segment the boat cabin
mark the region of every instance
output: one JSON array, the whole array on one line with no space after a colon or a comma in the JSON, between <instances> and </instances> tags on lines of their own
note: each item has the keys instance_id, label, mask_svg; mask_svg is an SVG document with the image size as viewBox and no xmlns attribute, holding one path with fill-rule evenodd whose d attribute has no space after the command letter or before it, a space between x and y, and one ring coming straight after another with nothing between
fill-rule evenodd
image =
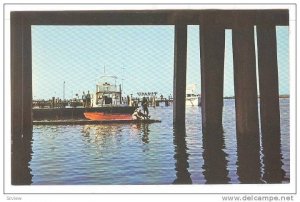
<instances>
[{"instance_id":1,"label":"boat cabin","mask_svg":"<svg viewBox=\"0 0 300 202\"><path fill-rule=\"evenodd\" d=\"M99 81L96 85L96 90L95 95L93 98L93 106L112 106L121 105L122 101L122 94L121 85L118 85L117 82L117 78L116 76L104 75L106 76L101 76Z\"/></svg>"}]
</instances>

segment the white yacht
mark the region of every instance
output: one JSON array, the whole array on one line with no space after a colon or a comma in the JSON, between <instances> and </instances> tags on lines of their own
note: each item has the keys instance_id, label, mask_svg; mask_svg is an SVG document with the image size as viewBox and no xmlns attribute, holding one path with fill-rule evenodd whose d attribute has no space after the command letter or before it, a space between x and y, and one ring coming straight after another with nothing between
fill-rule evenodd
<instances>
[{"instance_id":1,"label":"white yacht","mask_svg":"<svg viewBox=\"0 0 300 202\"><path fill-rule=\"evenodd\" d=\"M188 86L187 84L186 91L186 106L200 106L201 101L200 100L200 95L196 93L196 84L189 84Z\"/></svg>"}]
</instances>

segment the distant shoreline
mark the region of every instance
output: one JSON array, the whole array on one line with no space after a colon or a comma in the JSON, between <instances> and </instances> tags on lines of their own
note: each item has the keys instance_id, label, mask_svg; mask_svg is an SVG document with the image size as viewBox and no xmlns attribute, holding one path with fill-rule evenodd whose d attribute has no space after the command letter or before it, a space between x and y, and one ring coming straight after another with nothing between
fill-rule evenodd
<instances>
[{"instance_id":1,"label":"distant shoreline","mask_svg":"<svg viewBox=\"0 0 300 202\"><path fill-rule=\"evenodd\" d=\"M224 99L235 99L235 96L226 96L224 97L222 98ZM279 95L279 98L290 98L290 95ZM51 99L40 99L36 100L32 100L35 101L42 101L40 100L47 101L51 101ZM69 100L74 100L72 99L66 99ZM260 98L260 96L257 97ZM78 100L80 100L79 98Z\"/></svg>"},{"instance_id":2,"label":"distant shoreline","mask_svg":"<svg viewBox=\"0 0 300 202\"><path fill-rule=\"evenodd\" d=\"M279 98L290 98L290 95L279 95ZM233 96L225 96L227 97L223 97L223 99L235 99L235 97ZM260 98L260 96L257 97Z\"/></svg>"}]
</instances>

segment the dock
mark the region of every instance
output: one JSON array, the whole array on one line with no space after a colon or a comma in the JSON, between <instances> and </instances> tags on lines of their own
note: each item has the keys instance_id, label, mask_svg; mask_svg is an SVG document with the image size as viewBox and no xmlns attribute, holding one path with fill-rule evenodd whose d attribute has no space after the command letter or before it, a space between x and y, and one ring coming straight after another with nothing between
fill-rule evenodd
<instances>
[{"instance_id":1,"label":"dock","mask_svg":"<svg viewBox=\"0 0 300 202\"><path fill-rule=\"evenodd\" d=\"M33 121L33 125L79 125L98 124L110 124L114 123L115 124L134 123L148 123L146 124L153 123L159 123L162 121L160 120L151 119L137 120L85 120L81 119L83 120L47 120L37 121Z\"/></svg>"}]
</instances>

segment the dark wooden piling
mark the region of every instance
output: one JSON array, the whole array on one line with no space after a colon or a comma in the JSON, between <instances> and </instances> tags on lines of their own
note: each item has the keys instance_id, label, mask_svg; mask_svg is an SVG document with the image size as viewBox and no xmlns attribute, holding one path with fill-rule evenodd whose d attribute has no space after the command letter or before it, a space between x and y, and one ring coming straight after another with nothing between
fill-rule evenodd
<instances>
[{"instance_id":1,"label":"dark wooden piling","mask_svg":"<svg viewBox=\"0 0 300 202\"><path fill-rule=\"evenodd\" d=\"M223 26L218 25L215 21L214 16L210 15L206 17L204 22L200 26L200 46L201 68L201 98L202 126L202 130L209 133L214 131L219 133L222 129L222 120L223 98L223 91L224 69L224 59L225 37L225 31Z\"/></svg>"},{"instance_id":2,"label":"dark wooden piling","mask_svg":"<svg viewBox=\"0 0 300 202\"><path fill-rule=\"evenodd\" d=\"M257 90L256 70L255 59L254 29L254 26L242 21L238 26L234 27L232 32L234 71L234 84L235 92L236 114L236 125L238 134L245 135L258 136L259 131L258 118Z\"/></svg>"},{"instance_id":3,"label":"dark wooden piling","mask_svg":"<svg viewBox=\"0 0 300 202\"><path fill-rule=\"evenodd\" d=\"M268 24L257 25L258 68L259 76L260 102L260 113L262 141L263 154L264 154L263 160L265 167L265 172L263 176L264 180L270 183L278 183L282 181L284 176L284 171L280 168L282 167L280 148L281 144L280 135L280 121L279 98L278 75L277 55L276 36L276 25Z\"/></svg>"},{"instance_id":4,"label":"dark wooden piling","mask_svg":"<svg viewBox=\"0 0 300 202\"><path fill-rule=\"evenodd\" d=\"M237 25L233 28L232 33L234 72L235 101L236 109L236 126L238 161L238 174L242 183L256 183L260 182L260 156L259 151L260 145L259 136L257 92L256 67L255 56L254 30L254 26L247 21L246 17L242 18L239 15Z\"/></svg>"},{"instance_id":5,"label":"dark wooden piling","mask_svg":"<svg viewBox=\"0 0 300 202\"><path fill-rule=\"evenodd\" d=\"M29 115L31 114L31 107L28 107L28 103L31 103L32 98L25 94L31 92L31 80L27 80L29 76L31 79L31 71L27 73L25 69L24 71L24 66L29 58L25 57L29 54L24 52L25 48L23 47L28 45L31 50L31 43L27 43L25 35L28 34L25 29L25 25L24 18L21 14L16 13L13 15L11 15L11 38L15 40L11 40L11 86L12 90L11 95L11 99L13 100L11 110L12 115L11 120L11 138L12 142L11 146L12 174L11 183L14 185L26 184L30 184L31 180L29 171L28 166L28 149L30 144L31 134L30 128L32 127L32 122Z\"/></svg>"},{"instance_id":6,"label":"dark wooden piling","mask_svg":"<svg viewBox=\"0 0 300 202\"><path fill-rule=\"evenodd\" d=\"M280 134L280 123L279 100L278 73L277 58L276 35L276 29L274 25L257 25L257 36L258 58L259 84L260 94L260 108L261 126L262 134ZM281 137L276 137L273 136L271 137L277 139Z\"/></svg>"},{"instance_id":7,"label":"dark wooden piling","mask_svg":"<svg viewBox=\"0 0 300 202\"><path fill-rule=\"evenodd\" d=\"M173 94L174 98L173 113L173 123L179 125L181 125L185 123L185 106L186 84L186 72L187 50L187 25L183 23L179 23L175 25L175 46L174 55L175 53L174 60L174 77Z\"/></svg>"},{"instance_id":8,"label":"dark wooden piling","mask_svg":"<svg viewBox=\"0 0 300 202\"><path fill-rule=\"evenodd\" d=\"M16 14L11 16L11 38L16 40L11 40L11 86L12 90L11 94L11 98L13 101L11 109L12 116L11 117L11 122L12 126L11 128L12 134L11 138L12 142L11 147L12 145L12 157L11 155L12 162L11 167L12 165L12 184L19 184L21 179L21 172L19 168L23 168L20 156L22 153L21 145L22 147L23 122L23 116L22 112L23 106L23 102L22 91L22 82L23 78L22 71L18 68L22 66L22 42L23 40L22 35L22 31L23 23L21 15Z\"/></svg>"},{"instance_id":9,"label":"dark wooden piling","mask_svg":"<svg viewBox=\"0 0 300 202\"><path fill-rule=\"evenodd\" d=\"M32 138L32 60L31 33L31 27L28 22L26 18L24 18L23 35L23 43L22 47L23 59L24 60L22 69L23 73L23 78L22 82L23 88L22 92L23 100L23 117L27 117L23 119L24 131L27 135L23 137L29 140L33 139Z\"/></svg>"}]
</instances>

